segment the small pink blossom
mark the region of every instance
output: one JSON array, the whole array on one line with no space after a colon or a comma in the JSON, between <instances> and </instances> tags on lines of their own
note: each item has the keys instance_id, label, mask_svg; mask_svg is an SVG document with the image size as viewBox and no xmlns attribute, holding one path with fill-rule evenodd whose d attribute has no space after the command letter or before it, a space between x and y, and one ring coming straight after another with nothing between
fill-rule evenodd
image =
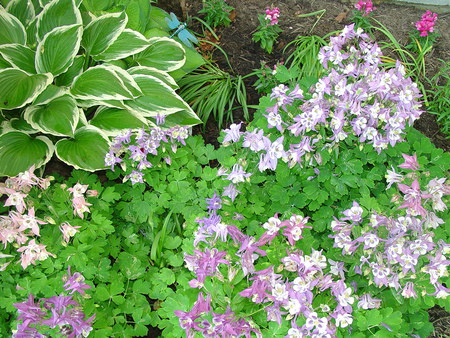
<instances>
[{"instance_id":1,"label":"small pink blossom","mask_svg":"<svg viewBox=\"0 0 450 338\"><path fill-rule=\"evenodd\" d=\"M84 212L88 212L89 213L90 211L88 207L92 205L86 201L84 197L76 197L74 198L73 198L72 202L74 210L74 215L78 215L79 217L83 219L84 217Z\"/></svg>"},{"instance_id":2,"label":"small pink blossom","mask_svg":"<svg viewBox=\"0 0 450 338\"><path fill-rule=\"evenodd\" d=\"M271 9L269 8L267 8L265 12L266 14L265 20L270 20L269 26L270 25L274 25L279 23L278 20L279 14L280 16L280 11L278 7L275 7Z\"/></svg>"},{"instance_id":3,"label":"small pink blossom","mask_svg":"<svg viewBox=\"0 0 450 338\"><path fill-rule=\"evenodd\" d=\"M16 212L11 212L11 219L18 227L18 232L22 232L27 229L31 229L34 235L39 236L40 236L40 233L39 224L48 224L45 222L37 219L36 220L34 207L33 207L28 210L28 214L20 214Z\"/></svg>"},{"instance_id":4,"label":"small pink blossom","mask_svg":"<svg viewBox=\"0 0 450 338\"><path fill-rule=\"evenodd\" d=\"M9 196L4 205L5 206L12 206L16 207L17 211L21 213L25 212L26 206L24 200L24 199L28 195L21 192L20 192L7 188L5 190L8 195L9 193Z\"/></svg>"},{"instance_id":5,"label":"small pink blossom","mask_svg":"<svg viewBox=\"0 0 450 338\"><path fill-rule=\"evenodd\" d=\"M415 25L417 29L420 33L420 36L425 37L423 36L428 36L428 33L430 33L434 31L434 26L437 20L437 14L430 11L426 11L422 16L421 20L417 22L416 23Z\"/></svg>"},{"instance_id":6,"label":"small pink blossom","mask_svg":"<svg viewBox=\"0 0 450 338\"><path fill-rule=\"evenodd\" d=\"M42 244L37 244L34 239L31 239L27 246L20 247L17 251L22 253L21 256L21 266L25 269L31 264L35 265L36 259L41 261L46 260L49 256L56 257L55 255L50 253L46 250L46 246Z\"/></svg>"},{"instance_id":7,"label":"small pink blossom","mask_svg":"<svg viewBox=\"0 0 450 338\"><path fill-rule=\"evenodd\" d=\"M377 8L373 6L372 0L362 0L355 4L355 8L360 11L364 11L363 16L367 15Z\"/></svg>"},{"instance_id":8,"label":"small pink blossom","mask_svg":"<svg viewBox=\"0 0 450 338\"><path fill-rule=\"evenodd\" d=\"M70 238L74 236L78 231L77 229L82 228L79 226L73 226L66 222L64 223L62 223L60 227L60 231L62 232L64 240L67 244L69 242Z\"/></svg>"},{"instance_id":9,"label":"small pink blossom","mask_svg":"<svg viewBox=\"0 0 450 338\"><path fill-rule=\"evenodd\" d=\"M417 156L415 153L413 156L409 156L405 154L402 154L403 158L404 158L405 162L397 166L400 168L413 170L415 171L420 169L420 165L419 165L417 160Z\"/></svg>"},{"instance_id":10,"label":"small pink blossom","mask_svg":"<svg viewBox=\"0 0 450 338\"><path fill-rule=\"evenodd\" d=\"M81 185L80 183L76 183L72 188L68 188L67 190L72 193L72 194L74 198L80 197L84 196L83 195L86 191L88 187L88 185Z\"/></svg>"}]
</instances>

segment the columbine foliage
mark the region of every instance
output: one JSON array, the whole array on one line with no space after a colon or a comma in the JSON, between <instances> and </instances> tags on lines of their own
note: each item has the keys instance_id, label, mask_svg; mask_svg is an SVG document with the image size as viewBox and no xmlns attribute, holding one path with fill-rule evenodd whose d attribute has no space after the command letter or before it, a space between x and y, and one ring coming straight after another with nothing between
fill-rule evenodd
<instances>
[{"instance_id":1,"label":"columbine foliage","mask_svg":"<svg viewBox=\"0 0 450 338\"><path fill-rule=\"evenodd\" d=\"M193 125L200 122L194 112L175 92L176 84L167 73L181 68L186 60L185 49L174 40L163 37L146 38L143 34L128 26L141 27L123 11L92 16L78 0L53 0L39 6L36 2L22 1L11 1L6 8L0 8L0 24L3 32L0 38L0 83L3 89L0 95L0 108L5 118L0 139L0 154L3 160L0 166L0 174L13 176L27 169L32 165L39 167L48 162L54 153L61 160L74 167L91 171L104 168L102 158L109 148L109 137L124 129L142 127L153 124L156 115L166 116L166 125ZM89 9L91 2L85 3Z\"/></svg>"},{"instance_id":2,"label":"columbine foliage","mask_svg":"<svg viewBox=\"0 0 450 338\"><path fill-rule=\"evenodd\" d=\"M227 4L226 0L203 0L203 8L198 12L204 14L205 14L205 20L211 27L215 28L219 26L223 26L228 27L231 23L230 15L235 8Z\"/></svg>"}]
</instances>

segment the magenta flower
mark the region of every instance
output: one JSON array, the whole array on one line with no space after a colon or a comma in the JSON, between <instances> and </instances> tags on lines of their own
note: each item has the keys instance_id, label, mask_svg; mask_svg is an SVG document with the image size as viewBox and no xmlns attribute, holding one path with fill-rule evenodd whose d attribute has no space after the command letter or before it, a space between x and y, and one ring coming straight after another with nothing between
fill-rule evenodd
<instances>
[{"instance_id":1,"label":"magenta flower","mask_svg":"<svg viewBox=\"0 0 450 338\"><path fill-rule=\"evenodd\" d=\"M430 198L433 195L425 194L420 191L420 186L417 179L412 182L411 187L407 185L403 184L398 184L398 187L401 192L405 194L403 204L398 209L404 208L408 208L408 210L414 214L419 214L424 217L427 215L427 211L422 207L422 199Z\"/></svg>"},{"instance_id":2,"label":"magenta flower","mask_svg":"<svg viewBox=\"0 0 450 338\"><path fill-rule=\"evenodd\" d=\"M400 168L413 170L415 171L420 169L420 165L419 165L417 160L417 156L415 153L413 156L409 156L405 154L402 154L403 158L404 158L405 162L397 166Z\"/></svg>"},{"instance_id":3,"label":"magenta flower","mask_svg":"<svg viewBox=\"0 0 450 338\"><path fill-rule=\"evenodd\" d=\"M377 8L373 6L372 0L362 0L355 4L355 8L360 11L364 11L363 16L367 15Z\"/></svg>"},{"instance_id":4,"label":"magenta flower","mask_svg":"<svg viewBox=\"0 0 450 338\"><path fill-rule=\"evenodd\" d=\"M265 19L270 21L269 25L273 25L278 24L278 18L280 14L280 11L278 7L275 7L271 9L269 8L267 8L265 12L266 14L266 15Z\"/></svg>"},{"instance_id":5,"label":"magenta flower","mask_svg":"<svg viewBox=\"0 0 450 338\"><path fill-rule=\"evenodd\" d=\"M63 281L65 281L64 287L65 291L70 291L70 295L76 292L83 294L85 293L84 289L89 289L92 287L91 286L85 283L83 283L85 279L79 272L75 272L72 276L71 272L71 268L69 265L68 270L68 274L63 277Z\"/></svg>"},{"instance_id":6,"label":"magenta flower","mask_svg":"<svg viewBox=\"0 0 450 338\"><path fill-rule=\"evenodd\" d=\"M425 37L423 36L428 36L428 33L434 31L434 26L437 20L437 14L432 12L428 10L422 16L421 20L417 22L416 23L415 25L417 29L420 33L420 36Z\"/></svg>"}]
</instances>

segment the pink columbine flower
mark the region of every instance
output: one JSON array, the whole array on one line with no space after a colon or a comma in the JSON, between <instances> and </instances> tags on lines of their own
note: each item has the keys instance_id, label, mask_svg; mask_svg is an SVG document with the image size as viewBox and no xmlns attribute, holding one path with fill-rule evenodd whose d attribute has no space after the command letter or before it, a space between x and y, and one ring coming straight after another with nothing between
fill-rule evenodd
<instances>
[{"instance_id":1,"label":"pink columbine flower","mask_svg":"<svg viewBox=\"0 0 450 338\"><path fill-rule=\"evenodd\" d=\"M90 212L88 206L90 206L93 204L88 203L85 199L84 197L76 197L74 198L73 198L72 202L74 210L74 215L78 215L79 217L83 219L84 217L84 212Z\"/></svg>"},{"instance_id":2,"label":"pink columbine flower","mask_svg":"<svg viewBox=\"0 0 450 338\"><path fill-rule=\"evenodd\" d=\"M14 223L14 224L18 226L18 227L17 231L22 232L27 229L31 229L31 230L36 236L40 236L40 233L39 224L48 224L45 222L37 219L36 220L34 207L33 207L28 210L28 214L20 214L16 212L11 212L11 219Z\"/></svg>"},{"instance_id":3,"label":"pink columbine flower","mask_svg":"<svg viewBox=\"0 0 450 338\"><path fill-rule=\"evenodd\" d=\"M60 227L60 231L62 232L64 240L67 244L69 242L70 238L74 236L78 231L77 229L82 228L79 226L73 226L66 222L63 222Z\"/></svg>"},{"instance_id":4,"label":"pink columbine flower","mask_svg":"<svg viewBox=\"0 0 450 338\"><path fill-rule=\"evenodd\" d=\"M420 33L420 36L425 37L423 36L428 36L428 33L434 31L434 26L437 20L437 14L430 11L426 11L422 16L421 20L417 22L416 23L415 25L417 29Z\"/></svg>"},{"instance_id":5,"label":"pink columbine flower","mask_svg":"<svg viewBox=\"0 0 450 338\"><path fill-rule=\"evenodd\" d=\"M50 256L57 257L46 250L46 246L41 244L37 244L34 239L31 239L27 246L20 247L17 251L22 253L21 256L21 266L25 269L31 264L35 265L36 260L42 261L46 259Z\"/></svg>"},{"instance_id":6,"label":"pink columbine flower","mask_svg":"<svg viewBox=\"0 0 450 338\"><path fill-rule=\"evenodd\" d=\"M420 165L419 165L417 160L417 156L415 153L413 156L409 156L405 154L402 154L403 158L404 158L405 162L397 166L400 168L414 170L418 170L420 169Z\"/></svg>"},{"instance_id":7,"label":"pink columbine flower","mask_svg":"<svg viewBox=\"0 0 450 338\"><path fill-rule=\"evenodd\" d=\"M73 197L75 198L83 196L83 195L86 191L88 187L88 185L81 185L80 183L76 183L72 188L67 189L68 191L72 193Z\"/></svg>"},{"instance_id":8,"label":"pink columbine flower","mask_svg":"<svg viewBox=\"0 0 450 338\"><path fill-rule=\"evenodd\" d=\"M19 213L23 213L26 208L26 206L24 200L24 198L28 195L17 191L7 188L5 190L9 195L8 199L5 202L4 206L12 206L16 207L16 208Z\"/></svg>"},{"instance_id":9,"label":"pink columbine flower","mask_svg":"<svg viewBox=\"0 0 450 338\"><path fill-rule=\"evenodd\" d=\"M355 8L360 11L364 11L363 16L367 15L377 8L373 6L372 0L362 0L355 4Z\"/></svg>"},{"instance_id":10,"label":"pink columbine flower","mask_svg":"<svg viewBox=\"0 0 450 338\"><path fill-rule=\"evenodd\" d=\"M275 7L271 9L269 8L267 8L265 12L266 14L265 20L270 20L269 26L270 25L274 25L279 23L278 20L279 14L280 16L280 11L278 7Z\"/></svg>"}]
</instances>

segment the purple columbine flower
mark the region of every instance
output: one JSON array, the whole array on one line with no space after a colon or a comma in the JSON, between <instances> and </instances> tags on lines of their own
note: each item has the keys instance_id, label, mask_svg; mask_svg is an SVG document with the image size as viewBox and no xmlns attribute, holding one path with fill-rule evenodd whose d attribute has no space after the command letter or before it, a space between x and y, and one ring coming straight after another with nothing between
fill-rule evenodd
<instances>
[{"instance_id":1,"label":"purple columbine flower","mask_svg":"<svg viewBox=\"0 0 450 338\"><path fill-rule=\"evenodd\" d=\"M238 164L234 164L236 165L233 165L231 173L227 175L226 179L231 181L234 184L236 184L240 182L245 182L245 178L249 177L253 174L251 173L247 173L244 171L242 166Z\"/></svg>"},{"instance_id":2,"label":"purple columbine flower","mask_svg":"<svg viewBox=\"0 0 450 338\"><path fill-rule=\"evenodd\" d=\"M207 198L206 201L208 209L209 212L213 211L214 212L222 208L221 202L222 202L219 196L215 192L212 198Z\"/></svg>"},{"instance_id":3,"label":"purple columbine flower","mask_svg":"<svg viewBox=\"0 0 450 338\"><path fill-rule=\"evenodd\" d=\"M398 168L409 169L415 171L420 169L420 165L419 165L417 160L417 156L415 153L413 156L405 155L407 154L402 154L403 158L404 158L405 162L397 166L400 167Z\"/></svg>"},{"instance_id":4,"label":"purple columbine flower","mask_svg":"<svg viewBox=\"0 0 450 338\"><path fill-rule=\"evenodd\" d=\"M222 196L225 196L230 198L233 203L235 199L240 192L241 194L241 192L237 190L236 186L232 183L231 182L228 186L224 187L224 192L223 190Z\"/></svg>"},{"instance_id":5,"label":"purple columbine flower","mask_svg":"<svg viewBox=\"0 0 450 338\"><path fill-rule=\"evenodd\" d=\"M85 283L83 283L85 279L79 272L75 272L72 276L71 272L71 268L69 265L68 270L68 274L63 277L63 281L65 281L64 287L65 291L70 291L70 294L74 294L72 293L77 292L83 294L84 294L86 289L90 289L92 287L91 286Z\"/></svg>"},{"instance_id":6,"label":"purple columbine flower","mask_svg":"<svg viewBox=\"0 0 450 338\"><path fill-rule=\"evenodd\" d=\"M225 144L227 144L231 142L238 142L240 138L242 133L240 132L241 124L241 123L237 124L232 124L230 125L230 129L227 129L223 130L226 134L222 143Z\"/></svg>"}]
</instances>

